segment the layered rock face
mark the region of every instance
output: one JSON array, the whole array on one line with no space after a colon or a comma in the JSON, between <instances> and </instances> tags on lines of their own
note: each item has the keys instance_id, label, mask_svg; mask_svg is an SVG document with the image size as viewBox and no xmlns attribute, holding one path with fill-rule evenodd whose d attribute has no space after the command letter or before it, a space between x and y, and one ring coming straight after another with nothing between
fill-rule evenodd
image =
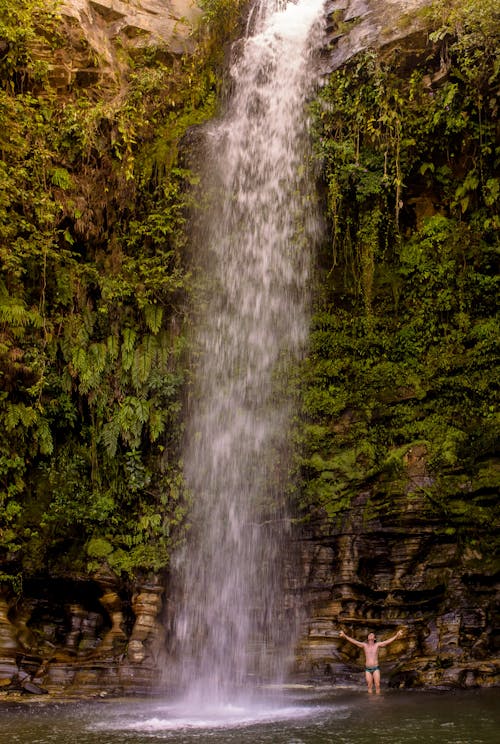
<instances>
[{"instance_id":1,"label":"layered rock face","mask_svg":"<svg viewBox=\"0 0 500 744\"><path fill-rule=\"evenodd\" d=\"M381 640L390 637L400 628L405 629L402 637L380 652L383 673L390 685L398 687L460 687L493 686L500 684L500 664L498 660L498 567L485 559L480 550L462 544L444 529L423 492L393 494L390 501L367 490L358 493L340 524L331 526L326 520L312 525L301 546L304 575L303 610L306 616L298 649L296 672L300 677L324 683L362 682L363 657L358 649L338 637L341 630L363 642L371 631Z\"/></svg>"},{"instance_id":2,"label":"layered rock face","mask_svg":"<svg viewBox=\"0 0 500 744\"><path fill-rule=\"evenodd\" d=\"M65 694L99 695L150 692L157 681L159 652L163 644L164 632L159 617L162 606L163 589L160 583L150 582L126 588L114 575L103 573L91 578L50 579L27 582L21 601L6 593L0 595L0 689L32 693L57 692L64 690Z\"/></svg>"},{"instance_id":3,"label":"layered rock face","mask_svg":"<svg viewBox=\"0 0 500 744\"><path fill-rule=\"evenodd\" d=\"M154 0L123 2L119 0L66 0L59 9L65 25L64 32L68 40L66 48L58 51L56 57L47 60L51 68L52 83L62 91L72 84L81 87L114 85L121 80L123 49L133 56L134 50L146 47L155 47L173 55L193 51L192 35L202 14L195 0Z\"/></svg>"},{"instance_id":4,"label":"layered rock face","mask_svg":"<svg viewBox=\"0 0 500 744\"><path fill-rule=\"evenodd\" d=\"M359 53L369 48L379 49L389 45L402 44L405 51L405 56L409 57L415 44L421 51L422 41L425 37L423 20L418 12L430 4L428 0L328 0L325 5L327 16L327 39L323 55L323 66L326 73L336 69Z\"/></svg>"}]
</instances>

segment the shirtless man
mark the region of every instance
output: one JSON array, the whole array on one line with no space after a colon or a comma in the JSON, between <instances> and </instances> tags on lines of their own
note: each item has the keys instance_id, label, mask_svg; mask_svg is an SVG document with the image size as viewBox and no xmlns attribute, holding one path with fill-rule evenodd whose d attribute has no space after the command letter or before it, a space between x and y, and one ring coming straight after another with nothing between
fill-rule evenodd
<instances>
[{"instance_id":1,"label":"shirtless man","mask_svg":"<svg viewBox=\"0 0 500 744\"><path fill-rule=\"evenodd\" d=\"M386 640L378 643L374 633L368 633L367 642L360 642L348 636L341 630L339 636L344 638L349 642L363 649L365 654L365 676L369 693L372 693L373 685L375 683L376 694L380 694L380 672L378 662L378 652L379 648L385 647L404 634L400 628L395 635Z\"/></svg>"}]
</instances>

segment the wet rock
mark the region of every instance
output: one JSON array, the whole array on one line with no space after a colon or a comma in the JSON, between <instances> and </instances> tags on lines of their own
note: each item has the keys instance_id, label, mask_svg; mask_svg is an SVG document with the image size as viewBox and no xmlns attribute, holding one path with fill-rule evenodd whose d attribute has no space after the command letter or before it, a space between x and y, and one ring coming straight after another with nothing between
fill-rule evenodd
<instances>
[{"instance_id":1,"label":"wet rock","mask_svg":"<svg viewBox=\"0 0 500 744\"><path fill-rule=\"evenodd\" d=\"M27 651L35 649L37 645L37 639L29 626L29 622L36 603L34 600L24 597L20 602L16 603L16 610L13 624L16 630L17 641L19 647Z\"/></svg>"},{"instance_id":2,"label":"wet rock","mask_svg":"<svg viewBox=\"0 0 500 744\"><path fill-rule=\"evenodd\" d=\"M29 681L24 681L21 685L22 691L29 694L39 695L43 695L48 694L48 690L47 690L28 680Z\"/></svg>"},{"instance_id":3,"label":"wet rock","mask_svg":"<svg viewBox=\"0 0 500 744\"><path fill-rule=\"evenodd\" d=\"M138 590L132 598L132 608L136 618L128 645L128 659L133 663L141 663L149 656L154 658L158 656L164 632L163 627L159 621L159 615L162 608L162 596L163 588L158 585L149 585Z\"/></svg>"},{"instance_id":4,"label":"wet rock","mask_svg":"<svg viewBox=\"0 0 500 744\"><path fill-rule=\"evenodd\" d=\"M402 62L412 55L418 60L426 52L427 36L424 32L424 23L417 11L429 4L429 0L351 0L329 0L326 5L328 22L327 27L328 43L325 47L322 59L322 66L325 73L336 70L357 54L369 48L396 48L400 45L404 46L405 53L402 57Z\"/></svg>"},{"instance_id":5,"label":"wet rock","mask_svg":"<svg viewBox=\"0 0 500 744\"><path fill-rule=\"evenodd\" d=\"M437 625L439 633L439 652L442 657L447 657L458 658L462 656L463 652L459 645L459 636L461 620L461 615L457 612L451 612L445 614L438 618Z\"/></svg>"},{"instance_id":6,"label":"wet rock","mask_svg":"<svg viewBox=\"0 0 500 744\"><path fill-rule=\"evenodd\" d=\"M70 630L66 638L66 648L70 650L77 650L78 648L82 631L82 625L87 613L84 607L77 604L69 605L70 623Z\"/></svg>"},{"instance_id":7,"label":"wet rock","mask_svg":"<svg viewBox=\"0 0 500 744\"><path fill-rule=\"evenodd\" d=\"M15 656L19 648L17 638L17 633L15 628L9 618L9 614L10 606L5 595L0 594L0 656Z\"/></svg>"},{"instance_id":8,"label":"wet rock","mask_svg":"<svg viewBox=\"0 0 500 744\"><path fill-rule=\"evenodd\" d=\"M16 654L19 649L16 630L9 618L9 611L10 607L6 594L0 593L0 679L5 679L10 681L17 671Z\"/></svg>"},{"instance_id":9,"label":"wet rock","mask_svg":"<svg viewBox=\"0 0 500 744\"><path fill-rule=\"evenodd\" d=\"M123 628L125 621L121 599L117 592L109 589L100 598L100 602L106 611L111 621L112 625L102 640L99 647L99 653L104 654L110 651L115 652L119 652L123 651L128 638Z\"/></svg>"},{"instance_id":10,"label":"wet rock","mask_svg":"<svg viewBox=\"0 0 500 744\"><path fill-rule=\"evenodd\" d=\"M150 692L158 676L158 657L164 642L164 630L160 620L163 586L159 578L138 584L134 590L109 570L103 569L91 578L74 577L60 578L41 577L24 581L24 599L12 606L4 595L0 620L0 638L4 639L3 651L9 658L0 659L0 678L7 681L3 687L35 695L35 688L52 693L64 690L74 694L97 695L104 691L114 695L131 693L140 694Z\"/></svg>"}]
</instances>

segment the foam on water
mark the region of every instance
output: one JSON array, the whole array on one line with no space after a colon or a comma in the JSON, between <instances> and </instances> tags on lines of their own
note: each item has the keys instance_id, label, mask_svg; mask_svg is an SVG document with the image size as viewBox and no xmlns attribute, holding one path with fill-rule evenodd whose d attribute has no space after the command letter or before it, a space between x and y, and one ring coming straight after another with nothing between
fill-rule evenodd
<instances>
[{"instance_id":1,"label":"foam on water","mask_svg":"<svg viewBox=\"0 0 500 744\"><path fill-rule=\"evenodd\" d=\"M247 706L230 704L211 706L203 706L195 713L182 704L162 705L146 711L139 717L122 717L111 720L98 722L89 727L92 730L113 730L151 732L225 729L234 729L283 721L291 721L310 717L318 713L318 707L289 705L280 707L264 706Z\"/></svg>"}]
</instances>

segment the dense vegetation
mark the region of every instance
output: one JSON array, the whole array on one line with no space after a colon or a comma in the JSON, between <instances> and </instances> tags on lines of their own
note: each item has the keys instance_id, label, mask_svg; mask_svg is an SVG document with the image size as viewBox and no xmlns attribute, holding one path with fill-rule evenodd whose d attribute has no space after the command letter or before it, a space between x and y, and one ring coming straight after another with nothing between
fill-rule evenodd
<instances>
[{"instance_id":1,"label":"dense vegetation","mask_svg":"<svg viewBox=\"0 0 500 744\"><path fill-rule=\"evenodd\" d=\"M494 532L498 462L494 457L498 426L497 408L498 376L497 271L500 182L499 178L498 109L499 68L496 53L500 24L497 3L468 1L453 4L438 2L426 11L432 33L417 65L397 49L363 53L331 76L314 106L315 138L331 229L331 241L321 260L319 298L313 324L310 353L299 375L304 388L301 439L300 483L306 515L325 514L335 522L357 492L367 489L372 495L372 507L391 511L393 494L424 492L445 531L484 541L487 554L495 556ZM418 452L423 464L416 479L407 465L410 452Z\"/></svg>"},{"instance_id":2,"label":"dense vegetation","mask_svg":"<svg viewBox=\"0 0 500 744\"><path fill-rule=\"evenodd\" d=\"M19 586L20 578L46 568L52 571L93 571L105 560L118 574L165 567L171 546L173 528L182 518L182 481L179 462L182 392L186 376L186 300L191 288L184 258L186 214L191 173L179 162L179 142L188 128L214 115L218 89L217 65L222 62L222 43L235 30L240 2L207 0L194 54L177 57L158 47L121 55L114 80L99 74L100 61L89 48L87 66L96 73L83 86L73 80L63 87L50 62L71 53L68 28L58 14L57 2L41 5L33 0L2 0L0 22L0 382L0 516L0 575Z\"/></svg>"},{"instance_id":3,"label":"dense vegetation","mask_svg":"<svg viewBox=\"0 0 500 744\"><path fill-rule=\"evenodd\" d=\"M181 474L182 400L187 378L188 308L192 284L187 268L185 224L193 175L179 157L179 145L187 129L214 115L219 94L223 43L234 33L243 0L204 0L205 18L194 55L174 56L158 48L122 57L116 79L62 89L49 63L70 44L54 3L41 8L35 0L0 0L0 482L0 577L19 587L22 577L42 570L92 572L106 561L115 572L155 571L166 565L185 502ZM413 446L426 454L426 493L445 530L459 530L478 540L489 534L494 507L496 412L495 357L498 329L495 321L500 182L497 173L498 13L494 1L435 3L428 16L431 34L427 57L412 72L397 53L365 53L331 76L314 107L315 138L332 238L320 259L318 298L309 355L298 375L303 397L299 490L305 512L339 516L359 489L367 485L389 503L392 489L411 490L404 459Z\"/></svg>"}]
</instances>

